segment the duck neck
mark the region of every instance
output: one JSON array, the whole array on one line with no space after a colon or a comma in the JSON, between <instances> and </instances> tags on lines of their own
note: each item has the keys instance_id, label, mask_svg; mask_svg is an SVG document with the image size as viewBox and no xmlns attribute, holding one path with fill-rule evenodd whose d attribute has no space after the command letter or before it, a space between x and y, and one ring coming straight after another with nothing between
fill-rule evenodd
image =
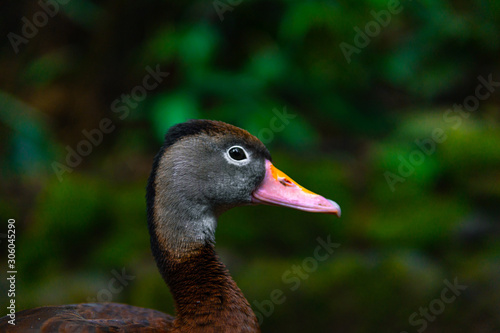
<instances>
[{"instance_id":1,"label":"duck neck","mask_svg":"<svg viewBox=\"0 0 500 333\"><path fill-rule=\"evenodd\" d=\"M186 223L207 226L201 234L205 234L205 239L199 239L199 233L193 234L182 228L178 229L179 234L177 238L173 239L172 230L165 230L169 227L183 225L178 221L171 221L176 218L171 214L160 214L156 210L149 220L152 250L159 269L170 289L175 301L177 314L174 325L179 331L200 332L260 332L257 319L248 302L230 275L224 264L218 259L213 244L213 233L210 220L215 224L217 219L209 214L200 217L201 221L190 221Z\"/></svg>"}]
</instances>

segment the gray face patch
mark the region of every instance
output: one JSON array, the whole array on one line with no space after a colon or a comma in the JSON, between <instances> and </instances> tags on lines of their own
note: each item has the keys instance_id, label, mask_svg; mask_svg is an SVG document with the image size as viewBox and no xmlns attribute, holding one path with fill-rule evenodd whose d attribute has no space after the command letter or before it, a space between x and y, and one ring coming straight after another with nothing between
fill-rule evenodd
<instances>
[{"instance_id":1,"label":"gray face patch","mask_svg":"<svg viewBox=\"0 0 500 333\"><path fill-rule=\"evenodd\" d=\"M250 204L251 200L251 194L262 181L265 174L265 158L245 140L234 136L214 137L207 134L200 134L183 138L166 149L158 164L153 185L155 190L153 212L156 231L168 247L175 249L189 248L193 245L214 242L214 235L217 222L217 216L227 209L240 205ZM246 158L239 161L230 157L228 151L231 147L239 147L245 151Z\"/></svg>"}]
</instances>

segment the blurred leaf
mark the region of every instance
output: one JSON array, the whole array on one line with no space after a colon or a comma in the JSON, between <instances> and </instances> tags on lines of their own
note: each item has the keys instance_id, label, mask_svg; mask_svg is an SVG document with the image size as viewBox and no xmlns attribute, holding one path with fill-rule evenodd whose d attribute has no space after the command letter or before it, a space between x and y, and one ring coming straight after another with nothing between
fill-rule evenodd
<instances>
[{"instance_id":1,"label":"blurred leaf","mask_svg":"<svg viewBox=\"0 0 500 333\"><path fill-rule=\"evenodd\" d=\"M156 98L153 104L152 111L152 124L156 132L156 136L159 140L163 140L163 138L168 129L173 125L191 119L199 118L199 115L195 99L188 93L179 92L166 95L161 95Z\"/></svg>"},{"instance_id":2,"label":"blurred leaf","mask_svg":"<svg viewBox=\"0 0 500 333\"><path fill-rule=\"evenodd\" d=\"M181 37L179 45L179 54L181 61L185 63L188 66L195 66L206 65L211 59L213 57L214 51L217 46L217 36L210 25L202 24L204 25L197 25L188 30L185 35Z\"/></svg>"}]
</instances>

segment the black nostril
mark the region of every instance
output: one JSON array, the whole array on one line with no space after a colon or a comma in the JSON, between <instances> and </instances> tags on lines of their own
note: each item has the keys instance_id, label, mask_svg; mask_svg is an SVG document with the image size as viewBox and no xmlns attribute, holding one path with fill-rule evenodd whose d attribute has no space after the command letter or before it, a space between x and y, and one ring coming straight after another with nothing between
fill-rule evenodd
<instances>
[{"instance_id":1,"label":"black nostril","mask_svg":"<svg viewBox=\"0 0 500 333\"><path fill-rule=\"evenodd\" d=\"M294 184L289 180L285 178L279 178L279 181L282 185L287 186L294 186Z\"/></svg>"}]
</instances>

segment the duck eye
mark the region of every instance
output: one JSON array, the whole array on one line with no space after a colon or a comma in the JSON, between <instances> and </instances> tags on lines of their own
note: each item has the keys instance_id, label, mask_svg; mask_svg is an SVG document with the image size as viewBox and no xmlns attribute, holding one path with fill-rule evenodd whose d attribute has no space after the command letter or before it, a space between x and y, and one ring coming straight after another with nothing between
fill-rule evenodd
<instances>
[{"instance_id":1,"label":"duck eye","mask_svg":"<svg viewBox=\"0 0 500 333\"><path fill-rule=\"evenodd\" d=\"M239 161L243 160L247 158L246 154L243 148L236 146L232 147L228 150L228 152L229 156L234 160Z\"/></svg>"}]
</instances>

